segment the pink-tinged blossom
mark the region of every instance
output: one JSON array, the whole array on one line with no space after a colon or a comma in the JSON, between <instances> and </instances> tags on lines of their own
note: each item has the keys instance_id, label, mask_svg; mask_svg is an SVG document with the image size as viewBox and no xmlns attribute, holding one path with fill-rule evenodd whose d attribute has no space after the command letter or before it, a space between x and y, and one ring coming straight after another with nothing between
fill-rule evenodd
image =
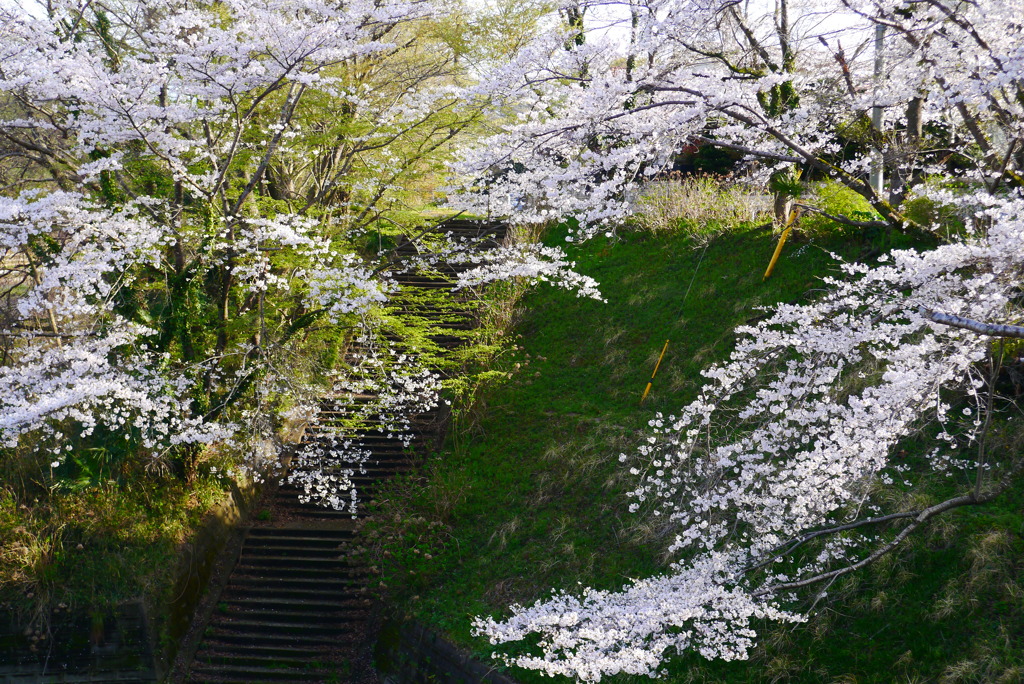
<instances>
[{"instance_id":1,"label":"pink-tinged blossom","mask_svg":"<svg viewBox=\"0 0 1024 684\"><path fill-rule=\"evenodd\" d=\"M303 414L315 435L295 451L286 481L301 489L300 501L339 510L346 510L355 516L357 512L358 492L352 476L366 473L366 463L373 455L371 450L352 434L352 427L372 426L374 431L407 447L411 444L415 436L411 419L437 407L440 399L441 379L437 373L425 367L413 355L391 354L380 348L371 335L365 334L357 340L368 351L354 355L353 370L336 380L332 388L333 409L345 415L342 421L320 420L318 408L306 407Z\"/></svg>"},{"instance_id":2,"label":"pink-tinged blossom","mask_svg":"<svg viewBox=\"0 0 1024 684\"><path fill-rule=\"evenodd\" d=\"M475 287L493 282L521 279L531 283L548 283L574 293L579 297L590 298L605 302L599 291L597 281L573 270L575 264L566 260L566 254L559 248L533 244L520 244L477 253L469 253L460 258L450 258L448 263L465 263L480 264L459 273L455 289Z\"/></svg>"},{"instance_id":3,"label":"pink-tinged blossom","mask_svg":"<svg viewBox=\"0 0 1024 684\"><path fill-rule=\"evenodd\" d=\"M327 237L322 222L284 212L258 216L233 187L239 172L252 173L247 160L280 157L302 161L302 149L290 147L302 129L292 115L303 94L315 92L344 103L349 94L335 66L392 51L395 45L380 39L396 26L431 15L428 3L357 0L342 5L315 1L232 0L208 7L172 0L110 8L96 26L78 21L99 11L91 2L60 0L47 4L48 15L8 4L0 6L0 94L16 105L0 114L0 128L17 145L46 157L53 183L0 200L0 255L11 280L21 277L25 286L7 292L13 329L1 331L12 341L8 365L0 369L0 434L8 446L30 432L91 434L98 424L136 438L153 455L178 445L251 438L220 418L221 405L200 416L196 396L218 393L225 403L258 372L277 382L274 340L261 339L266 330L253 330L247 343L230 343L209 358L188 358L152 351L167 334L131 319L124 306L127 292L143 298L167 282L218 277L262 314L266 294L338 323L362 316L386 300L391 281ZM433 95L417 94L383 107L381 115L398 130L430 109ZM145 195L134 177L139 165L176 188ZM99 33L106 20L111 43ZM253 467L266 461L253 450ZM262 422L251 415L250 433Z\"/></svg>"},{"instance_id":4,"label":"pink-tinged blossom","mask_svg":"<svg viewBox=\"0 0 1024 684\"><path fill-rule=\"evenodd\" d=\"M903 1L826 3L818 14L794 14L785 35L771 13L745 9L744 19L764 50L753 55L739 32L739 45L721 27L737 6L724 1L655 0L638 11L632 70L621 68L621 49L598 41L573 46L564 31L545 34L466 90L466 99L487 98L500 102L510 113L502 130L467 150L455 168L462 176L453 188L451 203L461 208L537 223L571 216L580 220L579 236L590 237L633 212L634 185L669 168L687 145L722 145L758 165L750 171L762 179L775 168L803 164L847 184L871 198L880 211L904 190L904 183L920 183L921 172L946 172L940 162L908 142L904 113L912 102L919 102L921 121L955 127L960 134L957 150L977 163L966 175L990 181L1005 153L1007 144L1021 134L1022 103L1012 94L1024 79L1019 0L996 0L977 5L916 4L908 13ZM883 152L895 181L890 193L875 197L866 179L874 153L843 150L836 130L858 116L868 117L876 104L885 108ZM874 20L886 26L883 73L874 75L874 51L858 49L872 34ZM799 96L779 111L765 111L765 95L784 84ZM825 13L835 14L834 21L817 21Z\"/></svg>"},{"instance_id":5,"label":"pink-tinged blossom","mask_svg":"<svg viewBox=\"0 0 1024 684\"><path fill-rule=\"evenodd\" d=\"M364 325L396 288L386 269L357 256L351 244L372 220L374 206L402 177L409 161L392 144L421 134L435 112L458 105L457 88L427 67L403 90L381 94L375 83L351 78L352 65L391 56L405 25L434 15L430 3L414 1L229 0L208 5L169 0L101 7L86 0L55 0L36 14L17 4L0 5L0 93L10 105L0 115L0 132L43 177L17 196L0 198L0 248L6 273L24 283L6 292L11 321L9 365L2 370L5 442L10 443L29 432L61 428L89 433L97 420L132 426L154 450L230 434L223 413L247 391L269 407L268 387L306 397L287 365L303 326L325 321L343 326ZM436 402L437 378L411 361L379 370L380 410L398 433L411 412ZM356 116L344 139L357 150L337 168L360 167L359 180L340 171L313 178L323 135L311 142L304 108L313 97ZM589 295L593 286L552 253L548 266L524 257L517 272L477 273L475 283L512 276L553 279ZM250 475L268 462L260 441L270 432L267 419L240 407L247 430L235 436L239 444L250 442ZM275 163L310 187L280 191L289 198L267 200ZM316 488L317 497L333 505L349 490ZM194 343L214 326L214 344Z\"/></svg>"}]
</instances>

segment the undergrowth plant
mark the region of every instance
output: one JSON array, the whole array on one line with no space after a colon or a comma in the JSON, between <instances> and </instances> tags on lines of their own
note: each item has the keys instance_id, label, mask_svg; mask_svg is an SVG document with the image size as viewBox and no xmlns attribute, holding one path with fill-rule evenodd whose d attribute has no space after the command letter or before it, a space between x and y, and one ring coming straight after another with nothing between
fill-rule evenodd
<instances>
[{"instance_id":1,"label":"undergrowth plant","mask_svg":"<svg viewBox=\"0 0 1024 684\"><path fill-rule=\"evenodd\" d=\"M751 185L710 175L684 175L678 172L671 172L641 186L633 203L634 221L643 229L652 231L683 230L708 239L736 224L770 221L772 197Z\"/></svg>"},{"instance_id":2,"label":"undergrowth plant","mask_svg":"<svg viewBox=\"0 0 1024 684\"><path fill-rule=\"evenodd\" d=\"M227 470L231 463L218 458L203 468L203 472L190 486L168 476L135 480L111 480L81 488L53 491L43 500L24 505L8 485L0 490L0 611L34 625L47 625L53 608L103 610L129 600L145 598L157 612L178 567L178 552L215 502L222 500L228 484L213 462Z\"/></svg>"}]
</instances>

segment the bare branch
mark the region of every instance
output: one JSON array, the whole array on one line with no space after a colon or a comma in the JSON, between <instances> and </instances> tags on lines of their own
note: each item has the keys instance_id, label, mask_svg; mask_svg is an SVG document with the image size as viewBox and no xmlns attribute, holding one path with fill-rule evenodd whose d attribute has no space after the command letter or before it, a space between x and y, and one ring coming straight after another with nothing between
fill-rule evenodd
<instances>
[{"instance_id":1,"label":"bare branch","mask_svg":"<svg viewBox=\"0 0 1024 684\"><path fill-rule=\"evenodd\" d=\"M959 507L986 503L994 499L994 494L978 496L973 492L947 500L923 510L892 540L861 560L848 566L800 580L780 583L763 587L753 592L754 596L767 596L833 579L857 570L877 560L894 549L916 529L937 515Z\"/></svg>"},{"instance_id":2,"label":"bare branch","mask_svg":"<svg viewBox=\"0 0 1024 684\"><path fill-rule=\"evenodd\" d=\"M807 211L822 215L829 219L841 224L853 227L866 228L883 228L890 227L890 224L884 221L859 221L838 215L834 215L819 208L814 206L801 203L795 203L795 206Z\"/></svg>"},{"instance_id":3,"label":"bare branch","mask_svg":"<svg viewBox=\"0 0 1024 684\"><path fill-rule=\"evenodd\" d=\"M972 331L979 334L1002 338L1024 339L1024 326L986 323L963 317L937 312L921 307L918 311L927 319L940 324Z\"/></svg>"}]
</instances>

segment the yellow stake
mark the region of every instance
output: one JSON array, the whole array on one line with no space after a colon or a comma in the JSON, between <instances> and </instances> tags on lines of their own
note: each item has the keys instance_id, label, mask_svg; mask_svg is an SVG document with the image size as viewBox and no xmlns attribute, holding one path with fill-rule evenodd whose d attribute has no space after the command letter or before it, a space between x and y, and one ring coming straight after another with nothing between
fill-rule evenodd
<instances>
[{"instance_id":1,"label":"yellow stake","mask_svg":"<svg viewBox=\"0 0 1024 684\"><path fill-rule=\"evenodd\" d=\"M785 217L785 225L771 260L762 279L765 280L771 275L776 264L781 254L782 249L801 211L800 207L793 207ZM802 170L797 170L793 180L798 182L802 174ZM776 197L776 202L786 199L781 194ZM789 196L789 201L793 201L796 196ZM778 188L779 192L784 192L785 188Z\"/></svg>"},{"instance_id":2,"label":"yellow stake","mask_svg":"<svg viewBox=\"0 0 1024 684\"><path fill-rule=\"evenodd\" d=\"M650 381L648 382L641 399L641 405L648 395L652 387L653 381L666 351L670 340L666 340L651 377Z\"/></svg>"},{"instance_id":3,"label":"yellow stake","mask_svg":"<svg viewBox=\"0 0 1024 684\"><path fill-rule=\"evenodd\" d=\"M769 264L762 279L765 280L771 275L776 264L781 254L783 246L787 239L799 214L798 210L792 210L789 215L786 225L781 235Z\"/></svg>"},{"instance_id":4,"label":"yellow stake","mask_svg":"<svg viewBox=\"0 0 1024 684\"><path fill-rule=\"evenodd\" d=\"M789 223L782 233L778 242L775 250L763 278L764 281L771 275L776 264L781 254L783 246L792 229L792 223Z\"/></svg>"}]
</instances>

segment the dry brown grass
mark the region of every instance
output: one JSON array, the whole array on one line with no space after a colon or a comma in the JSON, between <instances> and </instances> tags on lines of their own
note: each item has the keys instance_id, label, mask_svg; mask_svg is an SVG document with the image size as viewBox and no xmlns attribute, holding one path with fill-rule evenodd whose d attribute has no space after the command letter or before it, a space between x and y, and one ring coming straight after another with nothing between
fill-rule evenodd
<instances>
[{"instance_id":1,"label":"dry brown grass","mask_svg":"<svg viewBox=\"0 0 1024 684\"><path fill-rule=\"evenodd\" d=\"M772 204L771 195L740 184L726 182L711 176L683 176L676 174L667 178L650 182L641 191L634 204L640 227L652 231L660 231L681 229L705 237L710 237L735 224L770 220Z\"/></svg>"}]
</instances>

